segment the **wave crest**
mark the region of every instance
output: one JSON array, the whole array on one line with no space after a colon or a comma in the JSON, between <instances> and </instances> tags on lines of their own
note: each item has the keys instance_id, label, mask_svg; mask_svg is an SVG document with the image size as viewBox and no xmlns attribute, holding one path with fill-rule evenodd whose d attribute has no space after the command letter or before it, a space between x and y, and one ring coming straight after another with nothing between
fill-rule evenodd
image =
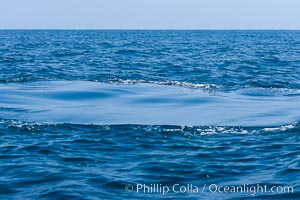
<instances>
[{"instance_id":1,"label":"wave crest","mask_svg":"<svg viewBox=\"0 0 300 200\"><path fill-rule=\"evenodd\" d=\"M144 83L162 85L166 85L182 87L186 88L197 89L218 89L223 88L222 86L214 84L208 84L194 83L188 82L174 81L168 80L160 81L142 80L121 79L110 79L108 82L112 84L135 84Z\"/></svg>"},{"instance_id":2,"label":"wave crest","mask_svg":"<svg viewBox=\"0 0 300 200\"><path fill-rule=\"evenodd\" d=\"M137 130L142 132L151 133L160 133L177 134L189 137L192 136L200 136L220 134L263 134L286 133L299 133L300 127L300 122L280 126L272 127L258 127L236 126L189 126L167 125L143 125L133 124L107 125L85 124L75 124L63 123L53 124L41 123L27 122L15 120L0 119L0 130L7 129L23 132L43 132L47 129L72 130L84 131L87 130L107 131L111 131L113 132L123 130Z\"/></svg>"}]
</instances>

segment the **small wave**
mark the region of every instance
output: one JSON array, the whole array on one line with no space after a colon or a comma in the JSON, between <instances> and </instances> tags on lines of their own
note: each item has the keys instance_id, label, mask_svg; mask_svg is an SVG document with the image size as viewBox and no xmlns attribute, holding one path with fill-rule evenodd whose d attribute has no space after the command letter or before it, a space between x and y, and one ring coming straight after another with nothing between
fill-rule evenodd
<instances>
[{"instance_id":1,"label":"small wave","mask_svg":"<svg viewBox=\"0 0 300 200\"><path fill-rule=\"evenodd\" d=\"M218 89L223 88L222 86L214 84L193 83L188 82L174 81L169 80L161 81L142 80L140 80L122 79L111 79L107 81L112 84L135 84L144 83L162 85L166 85L182 87L186 88L197 89Z\"/></svg>"},{"instance_id":2,"label":"small wave","mask_svg":"<svg viewBox=\"0 0 300 200\"><path fill-rule=\"evenodd\" d=\"M59 123L55 124L43 123L28 122L16 120L0 119L0 129L11 129L16 130L22 132L43 132L44 129L53 129L51 128L66 130L87 130L94 129L100 131L107 131L130 130L134 130L151 133L159 133L178 134L183 135L188 137L195 136L200 136L220 134L249 134L288 133L294 132L299 133L300 126L300 122L285 125L274 127L258 127L236 126L190 126L168 125L149 125L127 124L102 125L92 124L81 124Z\"/></svg>"},{"instance_id":3,"label":"small wave","mask_svg":"<svg viewBox=\"0 0 300 200\"><path fill-rule=\"evenodd\" d=\"M101 80L92 80L94 79L88 80L92 82L97 82L113 84L139 84L144 83L160 85L175 86L193 89L219 89L223 88L223 86L214 84L204 83L195 83L180 81L176 81L166 80L162 81L144 80L121 79L120 79L114 78L115 79ZM52 79L48 77L44 76L25 76L23 77L18 77L10 79L0 79L0 83L19 83L37 81L57 81L61 79Z\"/></svg>"},{"instance_id":4,"label":"small wave","mask_svg":"<svg viewBox=\"0 0 300 200\"><path fill-rule=\"evenodd\" d=\"M38 81L50 81L51 79L49 77L45 76L24 76L22 77L16 77L9 79L5 78L7 79L0 79L0 83L4 84L15 83L22 83Z\"/></svg>"},{"instance_id":5,"label":"small wave","mask_svg":"<svg viewBox=\"0 0 300 200\"><path fill-rule=\"evenodd\" d=\"M116 54L129 55L137 53L139 53L139 51L134 49L121 49L117 51L116 50Z\"/></svg>"},{"instance_id":6,"label":"small wave","mask_svg":"<svg viewBox=\"0 0 300 200\"><path fill-rule=\"evenodd\" d=\"M287 125L278 127L266 128L262 129L264 130L262 131L271 132L286 131L296 129L294 128L298 128L296 127L300 125L296 123L293 124Z\"/></svg>"}]
</instances>

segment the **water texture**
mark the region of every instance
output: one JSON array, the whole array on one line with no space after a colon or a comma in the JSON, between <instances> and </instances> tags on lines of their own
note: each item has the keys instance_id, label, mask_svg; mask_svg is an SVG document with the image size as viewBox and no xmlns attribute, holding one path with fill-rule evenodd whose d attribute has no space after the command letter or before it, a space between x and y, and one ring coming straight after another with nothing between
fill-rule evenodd
<instances>
[{"instance_id":1,"label":"water texture","mask_svg":"<svg viewBox=\"0 0 300 200\"><path fill-rule=\"evenodd\" d=\"M296 31L49 31L0 31L0 199L142 199L300 199L300 174L300 32ZM208 186L212 184L234 186L244 185L293 186L293 192L228 193L210 192ZM159 192L137 192L136 184L171 186L175 184L207 186L204 191L175 193L171 191L164 195ZM127 192L124 187L130 183L134 191Z\"/></svg>"}]
</instances>

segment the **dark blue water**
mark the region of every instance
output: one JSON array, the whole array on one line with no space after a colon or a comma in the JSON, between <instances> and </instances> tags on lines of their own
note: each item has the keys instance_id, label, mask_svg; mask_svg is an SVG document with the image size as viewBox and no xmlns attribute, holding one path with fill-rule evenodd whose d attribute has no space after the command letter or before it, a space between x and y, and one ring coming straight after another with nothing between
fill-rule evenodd
<instances>
[{"instance_id":1,"label":"dark blue water","mask_svg":"<svg viewBox=\"0 0 300 200\"><path fill-rule=\"evenodd\" d=\"M165 199L300 199L300 31L0 31L0 199ZM226 186L231 188L245 186L249 189L243 192L223 191ZM152 190L154 185L170 190L163 194L162 190ZM256 185L267 187L266 191L257 190ZM222 189L216 192L215 185Z\"/></svg>"}]
</instances>

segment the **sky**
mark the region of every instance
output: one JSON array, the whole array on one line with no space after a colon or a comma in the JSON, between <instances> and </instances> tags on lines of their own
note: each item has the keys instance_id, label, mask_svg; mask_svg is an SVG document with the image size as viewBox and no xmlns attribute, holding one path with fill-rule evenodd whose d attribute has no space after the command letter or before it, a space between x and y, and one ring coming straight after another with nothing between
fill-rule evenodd
<instances>
[{"instance_id":1,"label":"sky","mask_svg":"<svg viewBox=\"0 0 300 200\"><path fill-rule=\"evenodd\" d=\"M300 0L0 0L0 29L300 29Z\"/></svg>"}]
</instances>

